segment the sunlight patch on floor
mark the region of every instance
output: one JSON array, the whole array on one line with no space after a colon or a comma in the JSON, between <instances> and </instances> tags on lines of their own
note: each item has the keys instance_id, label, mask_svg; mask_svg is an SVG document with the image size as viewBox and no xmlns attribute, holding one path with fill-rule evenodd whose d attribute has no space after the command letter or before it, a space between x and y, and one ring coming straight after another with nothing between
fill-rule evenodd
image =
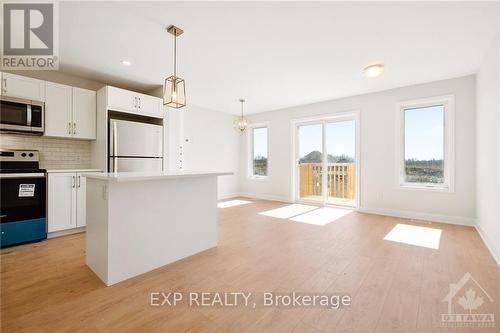
<instances>
[{"instance_id":1,"label":"sunlight patch on floor","mask_svg":"<svg viewBox=\"0 0 500 333\"><path fill-rule=\"evenodd\" d=\"M318 207L314 206L299 204L292 204L286 206L258 213L260 215L283 219L288 219L293 217L313 210L318 209Z\"/></svg>"},{"instance_id":2,"label":"sunlight patch on floor","mask_svg":"<svg viewBox=\"0 0 500 333\"><path fill-rule=\"evenodd\" d=\"M441 229L437 229L403 224L397 224L384 238L384 240L392 241L406 244L424 247L434 249L439 249L440 239L442 231Z\"/></svg>"},{"instance_id":3,"label":"sunlight patch on floor","mask_svg":"<svg viewBox=\"0 0 500 333\"><path fill-rule=\"evenodd\" d=\"M290 219L291 221L305 223L314 225L323 226L335 221L351 213L353 211L349 209L336 208L330 207L323 207L294 217Z\"/></svg>"},{"instance_id":4,"label":"sunlight patch on floor","mask_svg":"<svg viewBox=\"0 0 500 333\"><path fill-rule=\"evenodd\" d=\"M251 201L241 200L235 199L237 200L232 200L220 202L218 202L217 207L220 208L227 208L232 207L239 206L252 203Z\"/></svg>"}]
</instances>

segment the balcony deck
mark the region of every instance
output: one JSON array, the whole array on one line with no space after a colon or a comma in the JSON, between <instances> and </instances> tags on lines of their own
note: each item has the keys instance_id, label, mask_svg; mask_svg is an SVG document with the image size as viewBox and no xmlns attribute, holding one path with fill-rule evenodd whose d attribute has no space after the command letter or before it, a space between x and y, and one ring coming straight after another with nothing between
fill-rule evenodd
<instances>
[{"instance_id":1,"label":"balcony deck","mask_svg":"<svg viewBox=\"0 0 500 333\"><path fill-rule=\"evenodd\" d=\"M355 163L327 163L327 179L326 204L333 204L346 205L355 206L355 190L356 186L355 181L356 176ZM322 163L301 163L299 169L300 180L299 189L299 199L304 200L322 202L323 200L322 191L323 175L323 167Z\"/></svg>"}]
</instances>

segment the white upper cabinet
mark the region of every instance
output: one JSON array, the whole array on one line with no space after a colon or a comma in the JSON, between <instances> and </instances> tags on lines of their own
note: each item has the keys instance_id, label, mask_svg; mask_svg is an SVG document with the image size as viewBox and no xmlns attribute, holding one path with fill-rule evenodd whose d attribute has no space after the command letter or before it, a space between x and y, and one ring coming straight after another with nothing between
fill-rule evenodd
<instances>
[{"instance_id":1,"label":"white upper cabinet","mask_svg":"<svg viewBox=\"0 0 500 333\"><path fill-rule=\"evenodd\" d=\"M93 140L96 139L96 92L89 90L50 82L46 82L45 121L45 136L85 139Z\"/></svg>"},{"instance_id":2,"label":"white upper cabinet","mask_svg":"<svg viewBox=\"0 0 500 333\"><path fill-rule=\"evenodd\" d=\"M138 103L137 94L133 93L133 92L118 88L112 87L107 87L107 101L108 109L112 110L130 112L137 112L138 107Z\"/></svg>"},{"instance_id":3,"label":"white upper cabinet","mask_svg":"<svg viewBox=\"0 0 500 333\"><path fill-rule=\"evenodd\" d=\"M138 96L139 100L139 112L142 114L148 115L156 117L163 118L163 106L162 99L152 96L141 94Z\"/></svg>"},{"instance_id":4,"label":"white upper cabinet","mask_svg":"<svg viewBox=\"0 0 500 333\"><path fill-rule=\"evenodd\" d=\"M74 138L87 139L96 139L96 92L94 91L74 87L72 90L73 134L72 132Z\"/></svg>"},{"instance_id":5,"label":"white upper cabinet","mask_svg":"<svg viewBox=\"0 0 500 333\"><path fill-rule=\"evenodd\" d=\"M110 110L140 114L159 118L163 118L163 108L162 101L160 98L113 87L107 86L107 108Z\"/></svg>"},{"instance_id":6,"label":"white upper cabinet","mask_svg":"<svg viewBox=\"0 0 500 333\"><path fill-rule=\"evenodd\" d=\"M40 80L22 76L3 72L1 74L2 78L1 83L2 87L1 92L2 95L19 98L45 102L45 81Z\"/></svg>"},{"instance_id":7,"label":"white upper cabinet","mask_svg":"<svg viewBox=\"0 0 500 333\"><path fill-rule=\"evenodd\" d=\"M45 135L57 137L72 137L72 87L65 85L50 82L46 82L45 122Z\"/></svg>"}]
</instances>

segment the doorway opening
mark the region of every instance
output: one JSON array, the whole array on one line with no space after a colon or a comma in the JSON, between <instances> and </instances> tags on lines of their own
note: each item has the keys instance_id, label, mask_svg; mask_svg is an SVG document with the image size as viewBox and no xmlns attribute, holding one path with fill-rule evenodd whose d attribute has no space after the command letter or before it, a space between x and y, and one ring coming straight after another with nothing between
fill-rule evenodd
<instances>
[{"instance_id":1,"label":"doorway opening","mask_svg":"<svg viewBox=\"0 0 500 333\"><path fill-rule=\"evenodd\" d=\"M358 206L359 190L358 115L356 113L331 116L309 120L295 121L293 125L294 137L294 154L293 165L294 189L293 198L297 202L320 205L335 205L353 207Z\"/></svg>"}]
</instances>

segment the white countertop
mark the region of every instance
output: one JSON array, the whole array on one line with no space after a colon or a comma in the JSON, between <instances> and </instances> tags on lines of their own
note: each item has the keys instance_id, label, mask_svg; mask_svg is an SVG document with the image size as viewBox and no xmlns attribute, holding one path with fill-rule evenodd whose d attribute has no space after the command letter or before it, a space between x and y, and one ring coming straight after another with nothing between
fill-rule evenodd
<instances>
[{"instance_id":1,"label":"white countertop","mask_svg":"<svg viewBox=\"0 0 500 333\"><path fill-rule=\"evenodd\" d=\"M162 173L140 172L128 172L106 173L94 173L84 174L83 176L90 179L95 179L107 181L123 182L132 181L158 180L165 179L169 179L188 178L192 177L215 176L233 175L233 172L226 172L204 171L184 171L180 172L166 172Z\"/></svg>"},{"instance_id":2,"label":"white countertop","mask_svg":"<svg viewBox=\"0 0 500 333\"><path fill-rule=\"evenodd\" d=\"M81 173L88 172L102 172L102 170L100 169L49 169L48 168L47 173L68 173L77 172Z\"/></svg>"}]
</instances>

